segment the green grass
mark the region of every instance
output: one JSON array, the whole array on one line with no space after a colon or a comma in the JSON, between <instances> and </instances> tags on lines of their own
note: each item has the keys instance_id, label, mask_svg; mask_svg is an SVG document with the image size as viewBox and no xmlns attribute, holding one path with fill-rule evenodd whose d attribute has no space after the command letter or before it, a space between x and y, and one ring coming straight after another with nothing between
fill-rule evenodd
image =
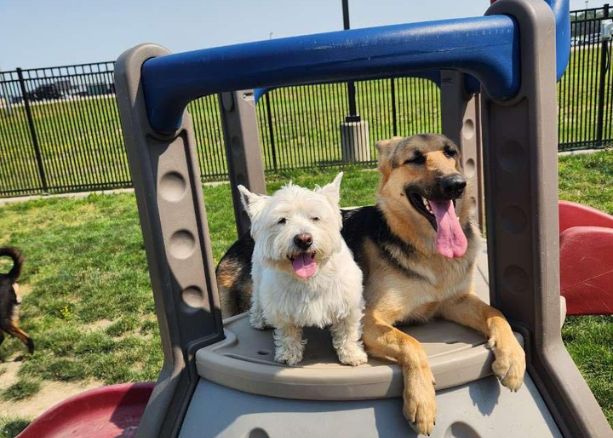
<instances>
[{"instance_id":1,"label":"green grass","mask_svg":"<svg viewBox=\"0 0 613 438\"><path fill-rule=\"evenodd\" d=\"M20 418L16 417L0 416L0 438L12 438L16 436L24 429L30 424L30 420Z\"/></svg>"},{"instance_id":2,"label":"green grass","mask_svg":"<svg viewBox=\"0 0 613 438\"><path fill-rule=\"evenodd\" d=\"M0 245L10 244L22 249L26 257L22 283L26 292L21 310L23 327L35 339L37 350L32 357L26 357L18 375L22 382L42 382L46 380L75 381L94 379L107 383L155 379L161 365L162 356L144 250L133 194L93 195L83 199L50 198L0 207ZM612 358L610 349L613 320L609 318L570 318L562 331L570 351L607 414L609 421L613 422ZM570 156L560 158L560 196L613 212L613 151L595 154ZM236 237L228 184L204 187L214 257L217 261ZM371 170L347 169L342 188L342 202L344 206L372 204L379 174ZM297 183L310 187L332 181L335 170L313 170L284 173L268 179L269 190L274 190L291 178ZM0 349L0 361L25 350L16 340L8 338ZM7 420L0 424L0 430L16 426Z\"/></svg>"},{"instance_id":3,"label":"green grass","mask_svg":"<svg viewBox=\"0 0 613 438\"><path fill-rule=\"evenodd\" d=\"M0 395L3 399L9 401L11 400L16 401L25 399L37 393L40 389L40 381L27 378L23 378L3 391Z\"/></svg>"}]
</instances>

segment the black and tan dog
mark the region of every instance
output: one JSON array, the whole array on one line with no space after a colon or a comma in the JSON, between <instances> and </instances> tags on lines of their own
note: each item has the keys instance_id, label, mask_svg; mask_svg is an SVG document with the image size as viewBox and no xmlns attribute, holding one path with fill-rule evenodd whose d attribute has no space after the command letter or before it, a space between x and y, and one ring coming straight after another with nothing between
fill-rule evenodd
<instances>
[{"instance_id":1,"label":"black and tan dog","mask_svg":"<svg viewBox=\"0 0 613 438\"><path fill-rule=\"evenodd\" d=\"M344 211L343 236L364 273L366 307L364 321L363 339L370 355L397 362L402 368L404 379L404 414L418 433L430 434L434 426L436 411L434 380L425 352L417 340L395 328L395 324L441 317L478 330L486 336L495 356L492 369L503 385L515 391L522 385L525 369L525 355L504 316L498 311L480 300L473 292L473 277L480 238L479 231L470 221L470 206L463 199L466 183L457 146L444 136L430 134L384 141L377 144L381 177L376 206ZM249 302L250 284L249 274L252 245L248 237L243 237L228 251L216 269L224 316L246 310Z\"/></svg>"},{"instance_id":2,"label":"black and tan dog","mask_svg":"<svg viewBox=\"0 0 613 438\"><path fill-rule=\"evenodd\" d=\"M13 266L7 274L0 273L0 345L4 340L4 334L6 333L16 337L27 346L29 352L33 354L34 348L34 343L27 333L18 327L18 317L17 306L19 305L18 292L18 285L17 281L20 275L23 264L23 258L19 251L14 248L6 247L0 248L0 257L10 257L13 261Z\"/></svg>"}]
</instances>

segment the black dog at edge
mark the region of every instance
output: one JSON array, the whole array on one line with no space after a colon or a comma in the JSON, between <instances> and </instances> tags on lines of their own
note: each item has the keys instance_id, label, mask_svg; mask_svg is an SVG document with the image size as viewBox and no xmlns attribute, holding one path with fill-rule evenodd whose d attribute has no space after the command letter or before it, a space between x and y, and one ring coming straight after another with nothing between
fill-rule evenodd
<instances>
[{"instance_id":1,"label":"black dog at edge","mask_svg":"<svg viewBox=\"0 0 613 438\"><path fill-rule=\"evenodd\" d=\"M13 266L8 273L0 273L0 345L4 340L6 333L16 337L26 345L30 354L34 352L34 343L28 334L18 327L19 316L18 318L17 306L20 304L17 294L18 286L17 281L20 275L24 260L21 254L17 249L9 247L2 247L0 250L0 257L10 257L13 261Z\"/></svg>"}]
</instances>

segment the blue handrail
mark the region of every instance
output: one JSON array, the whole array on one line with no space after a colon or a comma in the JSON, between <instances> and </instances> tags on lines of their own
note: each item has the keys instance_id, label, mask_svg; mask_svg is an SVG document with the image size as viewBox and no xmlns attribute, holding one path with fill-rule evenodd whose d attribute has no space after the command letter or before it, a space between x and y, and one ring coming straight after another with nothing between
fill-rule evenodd
<instances>
[{"instance_id":1,"label":"blue handrail","mask_svg":"<svg viewBox=\"0 0 613 438\"><path fill-rule=\"evenodd\" d=\"M174 132L180 125L183 110L190 101L208 94L241 89L295 85L313 83L376 78L405 75L415 71L450 69L460 70L477 78L491 96L501 99L512 98L517 92L520 86L518 29L513 19L503 15L486 16L342 31L242 44L167 55L150 59L143 64L142 82L150 124L154 129L164 133ZM558 75L565 69L568 58L570 35L568 0L547 0L556 14L558 55Z\"/></svg>"}]
</instances>

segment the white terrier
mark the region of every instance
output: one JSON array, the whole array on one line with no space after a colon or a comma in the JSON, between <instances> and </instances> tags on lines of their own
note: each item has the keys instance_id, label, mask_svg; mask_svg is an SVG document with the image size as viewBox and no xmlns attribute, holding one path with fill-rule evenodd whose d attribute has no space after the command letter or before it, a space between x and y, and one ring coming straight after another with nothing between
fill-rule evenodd
<instances>
[{"instance_id":1,"label":"white terrier","mask_svg":"<svg viewBox=\"0 0 613 438\"><path fill-rule=\"evenodd\" d=\"M243 186L238 186L244 206L252 221L251 232L255 245L252 260L253 289L250 322L254 328L262 329L267 325L274 326L275 361L295 366L302 360L305 343L302 338L302 328L306 326L316 326L320 328L331 325L333 345L341 363L355 366L367 362L367 357L361 342L361 321L364 305L362 294L362 273L340 233L342 225L339 203L341 172L332 183L312 191L289 183L271 196L258 195L250 192Z\"/></svg>"}]
</instances>

